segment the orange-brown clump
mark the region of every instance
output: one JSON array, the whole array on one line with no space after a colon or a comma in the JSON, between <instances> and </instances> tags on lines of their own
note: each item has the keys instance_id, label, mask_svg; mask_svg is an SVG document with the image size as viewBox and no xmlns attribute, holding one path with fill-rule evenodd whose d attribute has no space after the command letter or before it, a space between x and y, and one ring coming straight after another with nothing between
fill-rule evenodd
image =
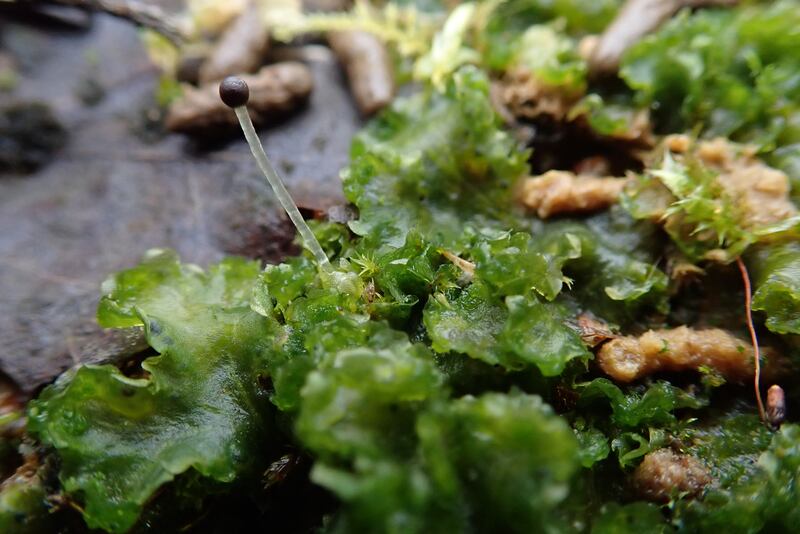
<instances>
[{"instance_id":1,"label":"orange-brown clump","mask_svg":"<svg viewBox=\"0 0 800 534\"><path fill-rule=\"evenodd\" d=\"M702 367L707 367L715 371L729 381L740 382L753 376L753 349L749 342L741 339L725 330L713 328L707 329L694 329L684 325L673 329L650 330L638 337L626 336L611 340L602 346L598 353L597 360L602 371L617 381L627 383L660 371L698 370ZM765 355L770 354L770 350L764 350Z\"/></svg>"},{"instance_id":2,"label":"orange-brown clump","mask_svg":"<svg viewBox=\"0 0 800 534\"><path fill-rule=\"evenodd\" d=\"M565 213L582 213L601 210L617 202L627 180L623 178L607 177L581 176L567 171L552 170L540 176L525 179L520 188L519 197L524 206L535 211L540 218L547 218L553 215Z\"/></svg>"}]
</instances>

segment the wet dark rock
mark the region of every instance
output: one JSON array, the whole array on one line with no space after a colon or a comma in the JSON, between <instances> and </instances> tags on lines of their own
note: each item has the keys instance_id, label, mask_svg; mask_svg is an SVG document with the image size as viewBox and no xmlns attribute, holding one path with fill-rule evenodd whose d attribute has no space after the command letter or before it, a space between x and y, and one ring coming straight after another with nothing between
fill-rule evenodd
<instances>
[{"instance_id":1,"label":"wet dark rock","mask_svg":"<svg viewBox=\"0 0 800 534\"><path fill-rule=\"evenodd\" d=\"M154 143L132 133L131 117L147 113L143 103L151 101L159 76L142 51L136 29L121 21L98 15L90 34L41 32L0 21L0 31L25 69L15 94L47 101L70 133L70 141L49 165L23 179L11 177L0 182L0 368L26 392L31 393L76 363L112 361L141 347L128 338L108 340L110 334L97 326L94 316L102 282L109 274L136 264L146 250L155 247L176 249L184 260L203 266L233 252L275 263L293 250L293 235L268 186L264 182L242 138L212 152L189 151L190 144L180 135L167 135ZM351 136L360 124L332 53L308 62L318 83L307 107L297 115L260 131L265 148L272 159L289 161L293 172L285 174L286 185L299 204L321 210L344 203L338 171L346 164ZM85 68L87 51L96 52L99 81L108 91L98 106L85 107L72 90Z\"/></svg>"}]
</instances>

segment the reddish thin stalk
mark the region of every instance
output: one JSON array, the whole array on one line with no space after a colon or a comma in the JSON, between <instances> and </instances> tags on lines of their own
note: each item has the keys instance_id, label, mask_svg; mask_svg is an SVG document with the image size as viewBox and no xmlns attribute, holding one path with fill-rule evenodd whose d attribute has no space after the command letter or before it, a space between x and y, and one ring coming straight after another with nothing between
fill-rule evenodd
<instances>
[{"instance_id":1,"label":"reddish thin stalk","mask_svg":"<svg viewBox=\"0 0 800 534\"><path fill-rule=\"evenodd\" d=\"M749 275L746 266L739 256L736 260L740 271L744 285L745 293L745 304L746 320L754 351L754 366L755 370L754 379L754 390L760 417L762 421L766 424L766 416L760 390L760 376L761 372L760 361L760 352L757 337L752 318L751 295L751 285Z\"/></svg>"}]
</instances>

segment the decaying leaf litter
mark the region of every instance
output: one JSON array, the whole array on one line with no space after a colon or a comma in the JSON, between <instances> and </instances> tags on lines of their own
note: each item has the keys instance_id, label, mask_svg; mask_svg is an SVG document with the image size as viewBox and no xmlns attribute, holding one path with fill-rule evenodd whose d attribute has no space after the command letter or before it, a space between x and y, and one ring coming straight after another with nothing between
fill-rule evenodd
<instances>
[{"instance_id":1,"label":"decaying leaf litter","mask_svg":"<svg viewBox=\"0 0 800 534\"><path fill-rule=\"evenodd\" d=\"M141 264L110 277L97 316L104 326L141 328L156 353L125 374L114 366L82 366L66 373L27 406L28 433L43 446L40 455L61 460L55 488L36 481L54 468L45 464L4 490L36 496L24 502L30 521L53 519L40 497L78 509L89 526L123 532L144 521L169 521L158 503L169 498L196 507L228 495L244 495L263 511L276 496L257 491L257 472L271 473L287 447L302 452L313 467L298 474L304 492L320 487L330 492L315 511L324 528L347 531L613 530L706 531L721 527L749 532L790 528L797 516L800 432L792 422L798 307L797 213L790 196L797 174L794 122L798 120L796 1L726 7L695 5L649 27L620 59L620 82L598 82L592 70L592 37L612 21L619 4L507 2L436 6L356 4L351 11L305 16L267 8L263 17L285 22L272 36L283 41L310 32L371 31L394 53L395 79L416 81L416 92L396 99L354 138L350 163L342 172L344 195L359 214L345 223L317 219L311 227L334 269L322 269L308 252L268 267L232 257L203 271L163 249L148 252ZM759 396L759 348L770 387L766 408L754 403L752 387ZM622 7L620 19L643 6ZM551 185L572 184L560 195ZM736 384L754 377L750 389ZM175 405L157 401L166 393Z\"/></svg>"}]
</instances>

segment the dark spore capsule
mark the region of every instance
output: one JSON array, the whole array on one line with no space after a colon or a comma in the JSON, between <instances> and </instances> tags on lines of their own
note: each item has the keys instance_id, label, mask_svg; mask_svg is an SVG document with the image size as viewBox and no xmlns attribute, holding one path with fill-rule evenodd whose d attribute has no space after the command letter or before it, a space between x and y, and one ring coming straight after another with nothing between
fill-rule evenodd
<instances>
[{"instance_id":1,"label":"dark spore capsule","mask_svg":"<svg viewBox=\"0 0 800 534\"><path fill-rule=\"evenodd\" d=\"M232 108L236 108L246 105L249 99L249 88L247 84L242 78L231 76L226 78L220 83L219 92L221 99L226 105Z\"/></svg>"}]
</instances>

